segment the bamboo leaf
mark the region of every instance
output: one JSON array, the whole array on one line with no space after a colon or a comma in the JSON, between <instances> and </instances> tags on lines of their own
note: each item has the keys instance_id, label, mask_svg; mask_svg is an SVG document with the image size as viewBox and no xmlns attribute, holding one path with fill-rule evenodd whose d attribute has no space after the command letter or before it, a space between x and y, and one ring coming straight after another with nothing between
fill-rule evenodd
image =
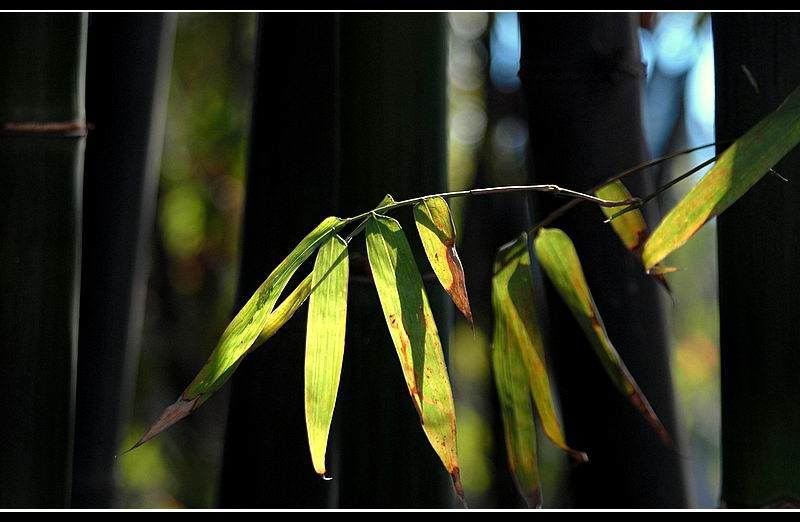
<instances>
[{"instance_id":1,"label":"bamboo leaf","mask_svg":"<svg viewBox=\"0 0 800 522\"><path fill-rule=\"evenodd\" d=\"M454 402L439 335L421 277L405 234L397 221L385 216L373 214L368 221L366 239L368 258L386 322L399 359L407 386L427 438L450 474L459 497L463 498L456 447L456 423Z\"/></svg>"},{"instance_id":2,"label":"bamboo leaf","mask_svg":"<svg viewBox=\"0 0 800 522\"><path fill-rule=\"evenodd\" d=\"M520 351L516 349L511 328L504 315L496 312L492 352L492 363L503 423L509 467L513 474L518 489L530 508L541 507L540 479L538 471L536 445L536 434L528 382ZM493 303L499 298L493 292Z\"/></svg>"},{"instance_id":3,"label":"bamboo leaf","mask_svg":"<svg viewBox=\"0 0 800 522\"><path fill-rule=\"evenodd\" d=\"M339 385L344 352L349 268L346 242L337 235L333 235L320 247L313 270L313 293L310 298L307 327L305 364L305 408L307 429L313 465L317 473L324 477L326 448Z\"/></svg>"},{"instance_id":4,"label":"bamboo leaf","mask_svg":"<svg viewBox=\"0 0 800 522\"><path fill-rule=\"evenodd\" d=\"M312 278L313 274L309 274L273 311L269 316L257 340L250 349L248 353L253 351L270 338L289 320L311 294L312 286Z\"/></svg>"},{"instance_id":5,"label":"bamboo leaf","mask_svg":"<svg viewBox=\"0 0 800 522\"><path fill-rule=\"evenodd\" d=\"M545 272L573 314L597 353L607 372L616 386L645 417L666 444L671 444L670 437L637 384L627 369L610 340L586 282L580 262L573 244L568 235L558 229L541 229L535 241L535 250Z\"/></svg>"},{"instance_id":6,"label":"bamboo leaf","mask_svg":"<svg viewBox=\"0 0 800 522\"><path fill-rule=\"evenodd\" d=\"M527 234L523 233L512 243L498 252L495 262L492 284L492 301L495 313L496 327L501 327L505 333L499 340L495 335L495 342L501 342L506 345L500 347L503 352L513 352L520 355L506 356L518 358L527 376L527 381L524 387L530 392L542 423L542 429L550 440L558 447L566 452L576 461L583 462L587 460L585 453L573 450L566 443L561 426L556 413L547 371L544 347L536 314L536 305L534 299Z\"/></svg>"},{"instance_id":7,"label":"bamboo leaf","mask_svg":"<svg viewBox=\"0 0 800 522\"><path fill-rule=\"evenodd\" d=\"M382 207L396 203L396 201L395 200L391 194L386 194L383 198L379 203L376 209L378 209Z\"/></svg>"},{"instance_id":8,"label":"bamboo leaf","mask_svg":"<svg viewBox=\"0 0 800 522\"><path fill-rule=\"evenodd\" d=\"M610 222L613 229L627 249L640 257L640 252L647 235L647 225L641 210L637 208L622 215ZM597 197L612 201L630 200L632 195L621 181L617 180L602 187L594 193ZM608 219L618 211L618 207L601 207L602 212Z\"/></svg>"},{"instance_id":9,"label":"bamboo leaf","mask_svg":"<svg viewBox=\"0 0 800 522\"><path fill-rule=\"evenodd\" d=\"M725 151L713 167L667 215L646 242L643 251L643 262L648 271L687 241L709 220L723 212L746 192L800 142L800 86L772 113L759 122Z\"/></svg>"},{"instance_id":10,"label":"bamboo leaf","mask_svg":"<svg viewBox=\"0 0 800 522\"><path fill-rule=\"evenodd\" d=\"M613 230L626 248L641 261L642 257L642 249L649 234L647 224L640 209L636 208L621 215L610 222ZM618 179L596 190L595 195L601 198L613 201L631 200L632 196L625 185ZM671 290L663 274L675 271L672 267L659 266L647 272L653 277L671 294ZM618 207L600 207L605 217L610 218L619 211Z\"/></svg>"},{"instance_id":11,"label":"bamboo leaf","mask_svg":"<svg viewBox=\"0 0 800 522\"><path fill-rule=\"evenodd\" d=\"M427 198L414 206L414 214L417 228L428 260L439 281L450 296L456 306L472 325L473 320L466 289L464 271L455 246L455 228L448 205L444 199L440 197Z\"/></svg>"},{"instance_id":12,"label":"bamboo leaf","mask_svg":"<svg viewBox=\"0 0 800 522\"><path fill-rule=\"evenodd\" d=\"M236 368L266 327L276 302L291 277L299 267L333 231L335 226L342 222L338 217L328 217L306 236L284 260L277 266L236 315L226 328L211 355L198 374L174 404L168 407L162 415L131 449L136 448L183 418L193 411L223 385Z\"/></svg>"}]
</instances>

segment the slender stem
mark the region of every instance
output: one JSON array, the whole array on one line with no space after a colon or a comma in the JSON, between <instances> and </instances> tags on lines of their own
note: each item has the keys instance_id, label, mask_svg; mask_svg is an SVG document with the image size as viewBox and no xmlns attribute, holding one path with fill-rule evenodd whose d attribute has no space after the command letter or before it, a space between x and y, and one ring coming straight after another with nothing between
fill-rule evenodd
<instances>
[{"instance_id":1,"label":"slender stem","mask_svg":"<svg viewBox=\"0 0 800 522\"><path fill-rule=\"evenodd\" d=\"M714 146L732 142L734 140L721 140L719 141L705 144L691 148L673 152L667 155L661 157L646 161L619 173L609 178L592 188L587 191L593 193L612 182L617 181L636 173L670 160L676 157ZM546 217L532 227L527 232L529 235L534 233L539 229L548 225L577 205L583 200L575 199L568 202L552 212ZM627 207L630 209L640 207Z\"/></svg>"},{"instance_id":2,"label":"slender stem","mask_svg":"<svg viewBox=\"0 0 800 522\"><path fill-rule=\"evenodd\" d=\"M721 154L712 157L679 176L662 186L652 193L640 199L640 201L629 206L614 214L604 221L606 224L610 222L622 215L638 208L681 181L709 165L717 161Z\"/></svg>"},{"instance_id":3,"label":"slender stem","mask_svg":"<svg viewBox=\"0 0 800 522\"><path fill-rule=\"evenodd\" d=\"M541 185L520 185L493 187L446 192L416 197L387 204L343 220L337 227L337 229L353 222L367 218L374 213L382 213L402 207L412 205L427 199L438 197L446 199L469 196L485 195L514 192L537 191L584 200L606 207L616 207L639 204L639 198L633 198L616 201L608 200L551 184L543 184Z\"/></svg>"},{"instance_id":4,"label":"slender stem","mask_svg":"<svg viewBox=\"0 0 800 522\"><path fill-rule=\"evenodd\" d=\"M367 224L369 217L365 217L358 226L349 233L344 240L346 244L350 243L354 236L361 232Z\"/></svg>"},{"instance_id":5,"label":"slender stem","mask_svg":"<svg viewBox=\"0 0 800 522\"><path fill-rule=\"evenodd\" d=\"M348 244L352 238L363 230L369 217L375 213L384 213L402 207L412 205L427 199L438 197L449 199L468 196L487 195L514 192L541 192L574 198L550 214L543 220L527 231L529 235L550 223L581 202L586 201L605 207L617 207L626 206L624 210L613 215L609 220L637 208L671 186L717 159L716 156L669 183L643 199L637 198L615 201L608 200L591 195L603 186L679 156L731 141L724 140L674 152L658 158L647 161L614 175L591 189L586 193L564 188L553 184L529 185L518 185L482 188L438 193L393 202L345 219L334 228L337 231L352 223L361 220L360 224L345 238Z\"/></svg>"}]
</instances>

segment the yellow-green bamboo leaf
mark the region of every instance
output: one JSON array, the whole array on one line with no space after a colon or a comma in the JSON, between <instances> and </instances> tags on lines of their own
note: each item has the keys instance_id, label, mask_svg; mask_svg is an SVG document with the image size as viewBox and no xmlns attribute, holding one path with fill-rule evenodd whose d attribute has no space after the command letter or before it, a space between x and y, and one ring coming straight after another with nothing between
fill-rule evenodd
<instances>
[{"instance_id":1,"label":"yellow-green bamboo leaf","mask_svg":"<svg viewBox=\"0 0 800 522\"><path fill-rule=\"evenodd\" d=\"M337 235L333 235L319 249L313 271L313 292L310 297L308 314L305 361L305 409L307 430L313 466L317 473L324 476L326 471L325 462L326 448L338 390L344 352L349 268L346 242Z\"/></svg>"},{"instance_id":2,"label":"yellow-green bamboo leaf","mask_svg":"<svg viewBox=\"0 0 800 522\"><path fill-rule=\"evenodd\" d=\"M251 348L250 353L274 335L294 314L311 294L312 286L312 278L313 274L309 274L273 311L269 316L267 321L258 338Z\"/></svg>"},{"instance_id":3,"label":"yellow-green bamboo leaf","mask_svg":"<svg viewBox=\"0 0 800 522\"><path fill-rule=\"evenodd\" d=\"M501 341L507 345L501 349L519 354L518 358L527 376L526 388L530 391L541 421L543 431L554 444L566 452L576 461L583 462L587 460L585 453L573 450L567 444L556 412L547 370L544 347L538 322L531 273L527 234L523 233L517 240L499 251L495 260L492 284L492 301L494 308L496 327L500 327L500 320L506 333L501 338L495 337L496 342Z\"/></svg>"},{"instance_id":4,"label":"yellow-green bamboo leaf","mask_svg":"<svg viewBox=\"0 0 800 522\"><path fill-rule=\"evenodd\" d=\"M800 142L800 86L772 113L763 119L737 140L723 153L714 166L665 217L646 242L643 251L644 267L649 270L686 242L709 220L723 212L746 192Z\"/></svg>"},{"instance_id":5,"label":"yellow-green bamboo leaf","mask_svg":"<svg viewBox=\"0 0 800 522\"><path fill-rule=\"evenodd\" d=\"M610 222L612 228L623 244L637 259L641 260L643 246L649 234L647 224L640 209L636 208L618 217ZM625 185L618 179L596 190L595 195L601 198L613 201L631 200L632 196ZM647 272L654 278L671 294L671 290L664 274L670 272L669 267L658 266ZM619 211L620 207L604 207L600 206L605 218L609 218Z\"/></svg>"},{"instance_id":6,"label":"yellow-green bamboo leaf","mask_svg":"<svg viewBox=\"0 0 800 522\"><path fill-rule=\"evenodd\" d=\"M376 208L377 209L379 209L385 206L390 205L396 203L396 202L392 195L390 194L386 194L380 202Z\"/></svg>"},{"instance_id":7,"label":"yellow-green bamboo leaf","mask_svg":"<svg viewBox=\"0 0 800 522\"><path fill-rule=\"evenodd\" d=\"M534 417L528 383L528 376L525 370L520 351L516 349L516 343L512 340L514 336L510 326L504 315L496 313L492 349L492 363L504 430L504 436L509 467L513 475L517 488L530 507L535 508L541 506L540 480L538 469ZM493 292L493 302L498 298Z\"/></svg>"},{"instance_id":8,"label":"yellow-green bamboo leaf","mask_svg":"<svg viewBox=\"0 0 800 522\"><path fill-rule=\"evenodd\" d=\"M671 444L670 437L637 384L622 361L608 336L585 279L581 264L574 246L567 234L558 229L540 229L535 242L535 252L546 274L575 317L595 350L607 372L616 386L644 416L666 444Z\"/></svg>"},{"instance_id":9,"label":"yellow-green bamboo leaf","mask_svg":"<svg viewBox=\"0 0 800 522\"><path fill-rule=\"evenodd\" d=\"M168 407L162 415L141 438L133 448L137 447L172 425L193 411L223 385L262 333L280 295L291 277L299 267L334 231L334 227L341 223L341 219L336 217L328 217L306 236L272 272L245 304L227 326L211 355L198 374L174 404Z\"/></svg>"},{"instance_id":10,"label":"yellow-green bamboo leaf","mask_svg":"<svg viewBox=\"0 0 800 522\"><path fill-rule=\"evenodd\" d=\"M638 256L647 236L647 224L641 211L637 208L622 215L610 222L613 229L626 248ZM594 193L597 197L611 201L632 200L632 195L621 181L617 180L602 187ZM607 219L619 211L620 207L601 207L602 212Z\"/></svg>"},{"instance_id":11,"label":"yellow-green bamboo leaf","mask_svg":"<svg viewBox=\"0 0 800 522\"><path fill-rule=\"evenodd\" d=\"M366 239L368 258L386 323L400 362L407 387L417 411L426 436L452 478L457 493L463 500L456 446L456 421L453 397L438 331L417 265L406 237L398 222L390 217L374 214L368 219Z\"/></svg>"},{"instance_id":12,"label":"yellow-green bamboo leaf","mask_svg":"<svg viewBox=\"0 0 800 522\"><path fill-rule=\"evenodd\" d=\"M455 246L455 228L448 205L442 197L425 198L414 206L414 214L417 228L428 260L439 281L450 296L456 306L472 325L473 320L465 283L464 271Z\"/></svg>"}]
</instances>

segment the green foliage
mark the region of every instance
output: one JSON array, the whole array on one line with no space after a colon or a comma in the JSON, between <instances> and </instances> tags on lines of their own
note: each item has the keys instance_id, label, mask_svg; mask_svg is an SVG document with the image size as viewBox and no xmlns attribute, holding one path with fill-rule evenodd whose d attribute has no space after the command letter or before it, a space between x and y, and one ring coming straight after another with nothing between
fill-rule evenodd
<instances>
[{"instance_id":1,"label":"green foliage","mask_svg":"<svg viewBox=\"0 0 800 522\"><path fill-rule=\"evenodd\" d=\"M492 355L492 364L503 424L509 467L513 474L518 489L529 507L539 507L541 503L541 488L537 462L536 433L528 380L519 344L514 341L514 327L507 316L502 313L495 313L495 319ZM502 310L502 300L508 297L498 290L496 281L493 285L492 301L496 311Z\"/></svg>"},{"instance_id":2,"label":"green foliage","mask_svg":"<svg viewBox=\"0 0 800 522\"><path fill-rule=\"evenodd\" d=\"M444 199L440 197L431 197L424 200L414 205L414 215L418 231L428 260L441 284L452 298L454 303L471 325L473 320L466 289L464 271L455 246L456 234L449 207Z\"/></svg>"},{"instance_id":3,"label":"green foliage","mask_svg":"<svg viewBox=\"0 0 800 522\"><path fill-rule=\"evenodd\" d=\"M342 220L335 217L328 217L303 239L295 248L273 271L236 315L223 333L216 347L202 369L176 402L165 410L161 417L140 440L134 447L139 446L190 413L224 384L261 334L267 324L277 300L291 277L304 261L331 235ZM287 310L281 310L284 318Z\"/></svg>"},{"instance_id":4,"label":"green foliage","mask_svg":"<svg viewBox=\"0 0 800 522\"><path fill-rule=\"evenodd\" d=\"M321 475L325 474L325 454L339 383L344 353L349 271L347 244L339 235L331 235L318 252L312 275L314 291L309 302L305 363L305 405L309 444L315 471Z\"/></svg>"},{"instance_id":5,"label":"green foliage","mask_svg":"<svg viewBox=\"0 0 800 522\"><path fill-rule=\"evenodd\" d=\"M612 228L626 248L630 251L636 253L640 252L647 234L647 225L643 215L638 208L611 221ZM617 180L602 187L595 192L596 196L606 199L615 200L631 199L632 195L621 181ZM601 207L601 211L609 219L617 210L612 207Z\"/></svg>"},{"instance_id":6,"label":"green foliage","mask_svg":"<svg viewBox=\"0 0 800 522\"><path fill-rule=\"evenodd\" d=\"M763 119L729 147L717 161L715 165L691 191L670 211L645 244L643 254L645 269L649 270L693 236L707 221L720 214L742 196L791 150L800 142L800 87L797 87L775 111Z\"/></svg>"},{"instance_id":7,"label":"green foliage","mask_svg":"<svg viewBox=\"0 0 800 522\"><path fill-rule=\"evenodd\" d=\"M411 248L399 223L390 217L373 214L367 224L366 240L369 262L387 325L401 364L407 386L426 436L452 478L457 493L463 498L457 455L455 407L441 343L421 276L415 262Z\"/></svg>"},{"instance_id":8,"label":"green foliage","mask_svg":"<svg viewBox=\"0 0 800 522\"><path fill-rule=\"evenodd\" d=\"M313 465L318 474L325 474L325 451L336 399L344 352L348 274L347 244L365 228L369 263L389 333L395 347L408 390L426 436L452 478L456 491L463 498L456 445L456 420L453 396L436 323L406 235L397 221L383 214L400 207L413 205L417 229L431 268L470 323L472 318L461 264L455 249L455 231L446 199L451 197L533 190L564 195L599 204L623 244L659 279L672 270L657 264L694 234L709 219L729 207L800 141L800 90L792 94L785 103L730 147L707 176L674 208L648 240L646 222L638 207L652 197L633 199L617 175L596 189L593 196L550 185L500 187L446 193L398 201L387 195L375 209L347 219L327 218L298 244L232 320L205 366L176 403L171 405L136 445L140 445L193 411L224 383L246 355L286 323L310 295L306 353L306 418ZM547 438L579 462L588 456L569 447L561 428L548 376L531 275L529 233L536 232L533 248L539 263L594 348L613 383L640 412L667 445L672 440L612 344L586 282L579 257L570 238L563 231L539 225L502 248L497 254L492 282L492 301L495 317L492 356L510 466L520 491L532 507L541 504L537 456L534 405ZM314 269L276 309L276 303L293 273L320 247ZM346 226L356 225L345 240L338 235ZM607 209L629 205L622 213Z\"/></svg>"},{"instance_id":9,"label":"green foliage","mask_svg":"<svg viewBox=\"0 0 800 522\"><path fill-rule=\"evenodd\" d=\"M523 233L513 242L501 248L496 257L492 282L492 304L495 311L494 336L492 346L492 361L505 433L505 439L510 468L513 472L518 488L530 507L539 507L541 497L536 455L535 429L531 400L535 403L544 432L552 442L579 461L586 461L586 455L571 449L567 446L556 412L545 361L544 347L537 319L530 270L530 258L527 233Z\"/></svg>"},{"instance_id":10,"label":"green foliage","mask_svg":"<svg viewBox=\"0 0 800 522\"><path fill-rule=\"evenodd\" d=\"M571 455L576 461L586 461L586 455L568 447L557 416L546 366L544 345L538 322L530 269L530 258L527 233L523 233L514 241L500 250L495 261L492 285L492 302L495 313L496 328L493 349L518 354L521 366L527 376L527 382L522 386L531 393L542 424L542 429L554 444Z\"/></svg>"},{"instance_id":11,"label":"green foliage","mask_svg":"<svg viewBox=\"0 0 800 522\"><path fill-rule=\"evenodd\" d=\"M558 229L541 229L534 243L537 256L545 272L585 333L615 386L637 407L665 442L670 444L670 437L637 384L622 361L610 340L589 289L575 248L567 234Z\"/></svg>"},{"instance_id":12,"label":"green foliage","mask_svg":"<svg viewBox=\"0 0 800 522\"><path fill-rule=\"evenodd\" d=\"M217 346L201 372L187 388L182 395L182 400L189 400L202 396L206 396L217 390L224 382L229 374L229 370L240 362L261 333L280 295L291 277L300 266L332 233L341 220L335 217L329 217L324 220L297 245L293 251L280 263L231 321L223 333Z\"/></svg>"}]
</instances>

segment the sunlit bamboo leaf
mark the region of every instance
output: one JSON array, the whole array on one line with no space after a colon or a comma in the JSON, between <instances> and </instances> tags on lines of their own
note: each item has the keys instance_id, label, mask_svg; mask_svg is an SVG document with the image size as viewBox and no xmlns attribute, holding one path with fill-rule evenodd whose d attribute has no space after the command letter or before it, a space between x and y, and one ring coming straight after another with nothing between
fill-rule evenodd
<instances>
[{"instance_id":1,"label":"sunlit bamboo leaf","mask_svg":"<svg viewBox=\"0 0 800 522\"><path fill-rule=\"evenodd\" d=\"M528 376L523 363L521 353L514 342L510 326L504 315L496 313L494 331L492 353L492 364L500 406L509 467L512 472L518 489L530 508L541 506L540 480L538 471L534 417L528 383ZM497 310L496 295L493 291L493 301Z\"/></svg>"},{"instance_id":2,"label":"sunlit bamboo leaf","mask_svg":"<svg viewBox=\"0 0 800 522\"><path fill-rule=\"evenodd\" d=\"M798 88L772 113L759 122L725 151L713 167L667 215L646 242L643 251L643 260L646 270L652 268L687 241L709 220L723 212L746 192L800 142L800 88Z\"/></svg>"},{"instance_id":3,"label":"sunlit bamboo leaf","mask_svg":"<svg viewBox=\"0 0 800 522\"><path fill-rule=\"evenodd\" d=\"M313 270L313 291L309 301L305 361L305 408L309 445L315 470L319 474L325 476L325 456L329 432L338 390L344 352L349 268L346 242L337 235L333 235L320 247Z\"/></svg>"},{"instance_id":4,"label":"sunlit bamboo leaf","mask_svg":"<svg viewBox=\"0 0 800 522\"><path fill-rule=\"evenodd\" d=\"M309 274L273 311L269 316L268 319L257 340L250 349L248 353L253 351L276 333L295 313L310 295L312 288L312 274Z\"/></svg>"},{"instance_id":5,"label":"sunlit bamboo leaf","mask_svg":"<svg viewBox=\"0 0 800 522\"><path fill-rule=\"evenodd\" d=\"M463 500L463 496L456 447L456 423L454 402L439 335L421 277L405 235L397 220L374 213L368 222L366 239L368 258L385 319L400 362L409 393L416 408L425 434L451 476L457 493Z\"/></svg>"},{"instance_id":6,"label":"sunlit bamboo leaf","mask_svg":"<svg viewBox=\"0 0 800 522\"><path fill-rule=\"evenodd\" d=\"M211 355L198 374L174 404L168 407L162 415L133 447L137 447L172 425L193 411L224 384L264 330L278 298L291 277L299 267L333 231L334 227L342 222L338 217L327 217L297 245L294 249L272 272L231 321L223 333Z\"/></svg>"},{"instance_id":7,"label":"sunlit bamboo leaf","mask_svg":"<svg viewBox=\"0 0 800 522\"><path fill-rule=\"evenodd\" d=\"M544 347L538 322L533 292L527 234L523 233L513 242L499 251L495 260L492 284L492 300L496 322L501 321L506 334L499 339L495 335L495 340L504 342L503 350L518 353L520 361L527 377L525 388L530 392L542 423L542 429L551 441L577 461L582 462L587 460L586 455L567 446L559 420L556 413L547 370Z\"/></svg>"},{"instance_id":8,"label":"sunlit bamboo leaf","mask_svg":"<svg viewBox=\"0 0 800 522\"><path fill-rule=\"evenodd\" d=\"M427 257L435 274L444 288L452 298L456 306L472 325L473 320L465 284L464 270L455 247L455 228L448 205L444 199L440 197L427 198L414 206L414 214L417 228Z\"/></svg>"},{"instance_id":9,"label":"sunlit bamboo leaf","mask_svg":"<svg viewBox=\"0 0 800 522\"><path fill-rule=\"evenodd\" d=\"M558 229L541 229L535 241L535 252L545 272L562 298L566 303L591 343L609 375L616 386L646 418L665 443L671 444L670 437L637 384L627 369L610 340L586 282L580 262L573 244L568 235Z\"/></svg>"},{"instance_id":10,"label":"sunlit bamboo leaf","mask_svg":"<svg viewBox=\"0 0 800 522\"><path fill-rule=\"evenodd\" d=\"M610 222L612 228L623 244L637 259L641 260L643 246L648 236L648 227L641 210L637 208L619 216ZM625 185L618 179L596 190L595 195L601 198L613 201L631 200L632 196ZM652 276L670 293L670 288L663 274L670 272L669 267L658 267L660 269L647 271ZM599 207L607 219L619 211L619 207L601 207Z\"/></svg>"},{"instance_id":11,"label":"sunlit bamboo leaf","mask_svg":"<svg viewBox=\"0 0 800 522\"><path fill-rule=\"evenodd\" d=\"M640 209L635 209L614 219L610 224L619 238L628 250L635 253L640 251L647 236L647 225ZM617 180L604 186L594 193L597 197L612 201L630 200L632 195L621 181ZM599 207L607 219L619 211L619 207L601 207Z\"/></svg>"},{"instance_id":12,"label":"sunlit bamboo leaf","mask_svg":"<svg viewBox=\"0 0 800 522\"><path fill-rule=\"evenodd\" d=\"M377 209L381 208L388 205L396 203L396 202L392 195L390 194L386 194L380 202L376 208Z\"/></svg>"}]
</instances>

